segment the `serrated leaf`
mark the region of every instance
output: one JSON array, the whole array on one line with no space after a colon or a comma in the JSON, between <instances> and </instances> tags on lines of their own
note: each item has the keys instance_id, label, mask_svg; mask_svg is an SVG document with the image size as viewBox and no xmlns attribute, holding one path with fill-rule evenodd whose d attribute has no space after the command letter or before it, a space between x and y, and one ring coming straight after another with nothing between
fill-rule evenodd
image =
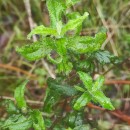
<instances>
[{"instance_id":1,"label":"serrated leaf","mask_svg":"<svg viewBox=\"0 0 130 130\"><path fill-rule=\"evenodd\" d=\"M100 105L109 110L114 110L115 109L112 104L109 98L106 97L102 91L97 90L97 91L92 93L94 98L96 98L94 99L100 103Z\"/></svg>"},{"instance_id":2,"label":"serrated leaf","mask_svg":"<svg viewBox=\"0 0 130 130\"><path fill-rule=\"evenodd\" d=\"M75 85L75 87L74 85L75 89L81 92L85 92L85 89L79 86Z\"/></svg>"},{"instance_id":3,"label":"serrated leaf","mask_svg":"<svg viewBox=\"0 0 130 130\"><path fill-rule=\"evenodd\" d=\"M72 13L68 13L67 16L68 19L71 20L80 18L81 16L79 12L70 12Z\"/></svg>"},{"instance_id":4,"label":"serrated leaf","mask_svg":"<svg viewBox=\"0 0 130 130\"><path fill-rule=\"evenodd\" d=\"M93 82L91 76L89 76L89 75L85 73L80 71L79 73L78 71L79 76L81 80L84 84L86 89L90 91L92 91Z\"/></svg>"},{"instance_id":5,"label":"serrated leaf","mask_svg":"<svg viewBox=\"0 0 130 130\"><path fill-rule=\"evenodd\" d=\"M66 9L64 0L54 0L56 1L52 0L47 0L47 5L49 12L50 17L51 25L53 28L56 28L56 24L60 21L61 21L61 16L64 10Z\"/></svg>"},{"instance_id":6,"label":"serrated leaf","mask_svg":"<svg viewBox=\"0 0 130 130\"><path fill-rule=\"evenodd\" d=\"M88 59L89 60L80 60L80 62L78 61L76 65L78 71L79 70L82 71L80 70L87 72L91 74L92 73L94 69L94 65L93 61Z\"/></svg>"},{"instance_id":7,"label":"serrated leaf","mask_svg":"<svg viewBox=\"0 0 130 130\"><path fill-rule=\"evenodd\" d=\"M55 91L55 93L59 93L59 95L66 96L74 96L77 92L75 88L67 85L62 85L55 80L50 78L47 80L48 86L50 89Z\"/></svg>"},{"instance_id":8,"label":"serrated leaf","mask_svg":"<svg viewBox=\"0 0 130 130\"><path fill-rule=\"evenodd\" d=\"M32 121L30 117L26 118L22 115L14 115L10 117L4 122L4 124L2 126L2 130L6 130L8 128L10 130L28 130L32 125Z\"/></svg>"},{"instance_id":9,"label":"serrated leaf","mask_svg":"<svg viewBox=\"0 0 130 130\"><path fill-rule=\"evenodd\" d=\"M33 110L31 114L33 122L33 126L35 130L45 130L46 128L45 127L44 120L42 116L42 113L38 110Z\"/></svg>"},{"instance_id":10,"label":"serrated leaf","mask_svg":"<svg viewBox=\"0 0 130 130\"><path fill-rule=\"evenodd\" d=\"M46 38L42 41L38 41L33 43L29 45L26 45L20 48L16 48L16 51L19 53L28 60L31 61L32 61L40 59L44 57L51 52L51 48L49 44L53 44L53 40L48 39L50 38ZM53 48L53 45L52 46Z\"/></svg>"},{"instance_id":11,"label":"serrated leaf","mask_svg":"<svg viewBox=\"0 0 130 130\"><path fill-rule=\"evenodd\" d=\"M60 22L57 22L56 27L58 35L60 36L62 27L62 21L58 21Z\"/></svg>"},{"instance_id":12,"label":"serrated leaf","mask_svg":"<svg viewBox=\"0 0 130 130\"><path fill-rule=\"evenodd\" d=\"M67 48L67 42L66 38L61 38L59 39L55 42L56 46L56 51L60 56L62 59L61 63L57 64L58 70L58 72L65 72L67 74L71 71L73 66L72 67L72 63L68 61Z\"/></svg>"},{"instance_id":13,"label":"serrated leaf","mask_svg":"<svg viewBox=\"0 0 130 130\"><path fill-rule=\"evenodd\" d=\"M27 38L30 39L32 35L36 34L43 35L43 36L50 35L57 36L57 31L55 29L43 26L44 25L41 25L36 27L28 34Z\"/></svg>"},{"instance_id":14,"label":"serrated leaf","mask_svg":"<svg viewBox=\"0 0 130 130\"><path fill-rule=\"evenodd\" d=\"M63 59L62 60L62 56L58 57L59 58L53 59L50 55L49 53L47 56L47 57L50 62L54 64L60 64L61 63Z\"/></svg>"},{"instance_id":15,"label":"serrated leaf","mask_svg":"<svg viewBox=\"0 0 130 130\"><path fill-rule=\"evenodd\" d=\"M103 76L99 76L96 80L92 88L93 93L94 92L98 90L100 90L103 85L105 80Z\"/></svg>"},{"instance_id":16,"label":"serrated leaf","mask_svg":"<svg viewBox=\"0 0 130 130\"><path fill-rule=\"evenodd\" d=\"M21 84L15 89L14 95L17 105L20 109L24 109L25 107L25 110L27 106L26 103L24 96L24 93L26 85L28 81L27 79L26 81L25 81Z\"/></svg>"},{"instance_id":17,"label":"serrated leaf","mask_svg":"<svg viewBox=\"0 0 130 130\"><path fill-rule=\"evenodd\" d=\"M87 74L83 72L78 72L80 78L84 84L86 89L88 90L87 93L88 91L88 96L89 94L91 98L94 102L95 100L100 103L100 105L109 110L114 110L114 108L109 98L106 97L101 90L101 88L104 82L104 78L101 76L97 79L95 83L92 82L92 78ZM79 98L80 100L79 101L82 99L80 98Z\"/></svg>"},{"instance_id":18,"label":"serrated leaf","mask_svg":"<svg viewBox=\"0 0 130 130\"><path fill-rule=\"evenodd\" d=\"M82 0L66 0L66 3L67 7L71 6L81 1Z\"/></svg>"},{"instance_id":19,"label":"serrated leaf","mask_svg":"<svg viewBox=\"0 0 130 130\"><path fill-rule=\"evenodd\" d=\"M57 71L60 72L58 73L65 72L66 75L68 75L71 71L73 67L72 63L71 62L67 62L65 58L59 65L58 63L57 69L58 67Z\"/></svg>"},{"instance_id":20,"label":"serrated leaf","mask_svg":"<svg viewBox=\"0 0 130 130\"><path fill-rule=\"evenodd\" d=\"M83 16L82 16L77 19L69 20L67 24L64 25L61 31L61 35L64 35L67 31L72 30L78 29L76 28L81 25L85 18L87 18L89 14L87 13L89 12L85 12Z\"/></svg>"},{"instance_id":21,"label":"serrated leaf","mask_svg":"<svg viewBox=\"0 0 130 130\"><path fill-rule=\"evenodd\" d=\"M88 103L89 103L92 98L90 94L88 92L84 92L77 100L75 104L74 103L74 108L75 110L79 110L83 107Z\"/></svg>"},{"instance_id":22,"label":"serrated leaf","mask_svg":"<svg viewBox=\"0 0 130 130\"><path fill-rule=\"evenodd\" d=\"M105 40L106 38L106 32L101 32L97 34L96 33L95 37L86 36L78 37L79 36L73 37L68 39L69 45L68 43L68 48L75 52L80 54L84 54L88 52L92 52L91 53L100 49L101 47L101 46Z\"/></svg>"},{"instance_id":23,"label":"serrated leaf","mask_svg":"<svg viewBox=\"0 0 130 130\"><path fill-rule=\"evenodd\" d=\"M95 51L94 56L100 63L105 64L106 63L110 63L111 61L111 59L112 55L107 51L101 50L96 52Z\"/></svg>"},{"instance_id":24,"label":"serrated leaf","mask_svg":"<svg viewBox=\"0 0 130 130\"><path fill-rule=\"evenodd\" d=\"M74 20L80 18L81 16L79 12L71 12L73 13L68 13L67 16L68 20ZM79 35L82 29L82 24L79 25L79 27L78 25L76 29L75 27L75 34L78 35Z\"/></svg>"}]
</instances>

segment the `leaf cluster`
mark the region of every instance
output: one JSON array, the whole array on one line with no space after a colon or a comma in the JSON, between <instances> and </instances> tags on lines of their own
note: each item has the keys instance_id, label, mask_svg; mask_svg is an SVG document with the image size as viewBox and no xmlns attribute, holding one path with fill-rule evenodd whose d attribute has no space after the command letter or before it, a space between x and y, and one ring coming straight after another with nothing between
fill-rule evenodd
<instances>
[{"instance_id":1,"label":"leaf cluster","mask_svg":"<svg viewBox=\"0 0 130 130\"><path fill-rule=\"evenodd\" d=\"M8 130L6 129L13 130L27 130L31 128L34 128L36 130L45 130L45 126L43 116L42 118L42 114L39 110L35 109L30 109L28 106L24 97L25 88L28 81L25 81L17 87L15 91L14 95L16 102L16 104L14 104L14 102L10 100L5 101L7 111L9 115L9 118L2 124L0 128L3 130Z\"/></svg>"},{"instance_id":2,"label":"leaf cluster","mask_svg":"<svg viewBox=\"0 0 130 130\"><path fill-rule=\"evenodd\" d=\"M8 106L9 106L7 110L10 114L8 119L4 123L2 126L2 129L17 130L26 130L32 128L36 130L54 129L55 130L77 130L81 129L85 130L90 129L90 127L87 122L84 118L85 112L85 107L89 102L93 102L98 103L103 107L109 110L115 110L109 98L106 97L103 92L102 89L104 82L104 76L99 76L96 81L93 81L93 78L88 74L92 74L94 67L93 60L97 60L101 64L110 63L113 58L108 51L99 50L106 39L106 31L102 30L93 36L80 36L80 32L82 28L82 24L89 14L86 12L82 15L77 12L69 13L68 9L72 6L81 0L46 0L46 2L50 18L50 26L46 27L43 25L37 26L27 36L30 40L33 35L37 35L38 37L37 41L30 44L25 45L21 47L17 47L16 51L29 61L33 61L38 60L42 58L46 58L50 62L55 65L56 65L58 74L56 79L48 78L47 83L48 87L45 92L44 103L42 110L45 114L50 116L44 117L39 110L29 108L24 97L25 87L28 81L23 82L21 85L16 88L14 96L16 101L16 105L12 102L7 102ZM74 72L79 75L74 75L76 76L72 79L76 80L77 76L83 82L81 83L77 82L70 79L70 74ZM67 113L66 107L69 107L69 112ZM69 35L71 31L74 35Z\"/></svg>"},{"instance_id":3,"label":"leaf cluster","mask_svg":"<svg viewBox=\"0 0 130 130\"><path fill-rule=\"evenodd\" d=\"M50 23L51 21L50 27L46 27L43 25L38 26L31 31L28 35L28 38L31 38L31 36L36 34L40 36L39 40L29 45L26 45L20 48L15 49L23 56L28 60L32 61L40 59L45 57L52 63L57 65L58 73L63 72L67 74L68 74L72 71L73 65L73 64L69 58L69 53L70 51L81 55L89 52L93 52L99 50L103 42L105 41L106 37L106 32L101 31L94 36L79 36L80 30L81 30L83 21L88 17L88 13L86 12L82 15L81 15L77 12L75 12L68 14L64 11L71 5L72 5L78 2L78 0L66 0L66 2L62 0L57 0L54 2L51 0L47 0L47 5L50 17ZM67 22L65 23L64 24L63 18L63 14L68 16ZM75 31L75 32L73 36L69 36L68 33L70 31ZM56 53L56 57L52 57L51 55L54 51Z\"/></svg>"}]
</instances>

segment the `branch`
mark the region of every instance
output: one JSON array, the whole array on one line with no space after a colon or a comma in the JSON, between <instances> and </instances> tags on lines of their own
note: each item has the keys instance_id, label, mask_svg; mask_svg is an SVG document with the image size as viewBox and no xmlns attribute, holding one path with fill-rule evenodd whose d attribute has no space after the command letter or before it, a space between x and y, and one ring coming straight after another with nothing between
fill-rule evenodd
<instances>
[{"instance_id":1,"label":"branch","mask_svg":"<svg viewBox=\"0 0 130 130\"><path fill-rule=\"evenodd\" d=\"M106 80L105 83L106 85L113 84L130 84L130 81L128 80Z\"/></svg>"},{"instance_id":2,"label":"branch","mask_svg":"<svg viewBox=\"0 0 130 130\"><path fill-rule=\"evenodd\" d=\"M90 108L102 111L105 111L109 113L114 116L115 116L128 123L129 125L130 123L130 116L128 116L123 113L119 110L110 111L98 106L96 106L91 103L90 102L87 106Z\"/></svg>"},{"instance_id":3,"label":"branch","mask_svg":"<svg viewBox=\"0 0 130 130\"><path fill-rule=\"evenodd\" d=\"M5 64L0 64L0 68L8 69L11 70L22 73L30 77L35 77L37 76L26 71L21 69L14 66L12 66Z\"/></svg>"},{"instance_id":4,"label":"branch","mask_svg":"<svg viewBox=\"0 0 130 130\"><path fill-rule=\"evenodd\" d=\"M39 106L43 106L44 105L43 102L30 100L26 100L26 102L30 104L34 104ZM15 101L15 98L6 96L0 96L0 99L3 100L9 99L10 100Z\"/></svg>"}]
</instances>

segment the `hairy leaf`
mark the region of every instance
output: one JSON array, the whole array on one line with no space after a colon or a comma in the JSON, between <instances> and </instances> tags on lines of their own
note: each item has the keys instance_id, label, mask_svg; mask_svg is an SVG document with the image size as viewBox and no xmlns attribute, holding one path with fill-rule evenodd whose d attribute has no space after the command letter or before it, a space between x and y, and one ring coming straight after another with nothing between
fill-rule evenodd
<instances>
[{"instance_id":1,"label":"hairy leaf","mask_svg":"<svg viewBox=\"0 0 130 130\"><path fill-rule=\"evenodd\" d=\"M67 24L63 26L62 30L61 31L61 35L64 35L67 31L72 30L78 29L76 28L81 25L85 18L87 18L89 14L86 12L85 12L83 16L81 16L77 19L69 20Z\"/></svg>"},{"instance_id":2,"label":"hairy leaf","mask_svg":"<svg viewBox=\"0 0 130 130\"><path fill-rule=\"evenodd\" d=\"M42 113L38 110L33 110L31 114L33 122L33 126L35 130L45 130L45 126L43 116L42 118Z\"/></svg>"},{"instance_id":3,"label":"hairy leaf","mask_svg":"<svg viewBox=\"0 0 130 130\"><path fill-rule=\"evenodd\" d=\"M94 99L100 103L100 105L109 110L114 110L115 109L112 104L109 98L106 97L102 91L97 90L97 91L92 93L94 98L96 98Z\"/></svg>"},{"instance_id":4,"label":"hairy leaf","mask_svg":"<svg viewBox=\"0 0 130 130\"><path fill-rule=\"evenodd\" d=\"M84 84L86 89L87 89L88 95L87 93L86 97L88 96L89 98L89 95L91 99L88 101L92 100L94 101L96 100L99 104L100 102L100 105L109 110L114 110L114 108L109 98L106 97L101 90L101 88L104 82L104 78L101 76L97 79L95 83L92 82L92 78L87 74L83 72L78 72L80 78ZM83 98L82 99L82 95L77 101L79 103L81 102ZM88 103L85 101L85 97L84 96L84 101L83 103L86 105L84 102L85 102ZM78 103L77 108L78 106L78 105L80 106ZM82 104L81 106L83 106ZM80 107L78 108L80 109Z\"/></svg>"},{"instance_id":5,"label":"hairy leaf","mask_svg":"<svg viewBox=\"0 0 130 130\"><path fill-rule=\"evenodd\" d=\"M79 36L73 37L68 39L69 44L68 45L69 49L71 49L71 50L76 52L80 54L85 54L83 53L91 52L91 53L100 49L101 45L102 45L106 38L106 32L101 32L97 34L96 33L95 37L86 36L78 37Z\"/></svg>"},{"instance_id":6,"label":"hairy leaf","mask_svg":"<svg viewBox=\"0 0 130 130\"><path fill-rule=\"evenodd\" d=\"M23 109L27 107L26 102L24 97L24 93L26 85L28 81L27 79L26 81L25 81L21 84L15 89L14 95L17 105L20 109Z\"/></svg>"},{"instance_id":7,"label":"hairy leaf","mask_svg":"<svg viewBox=\"0 0 130 130\"><path fill-rule=\"evenodd\" d=\"M81 80L84 84L86 89L88 89L90 92L92 89L93 82L92 79L89 75L85 73L80 71L79 73L78 71L79 76Z\"/></svg>"},{"instance_id":8,"label":"hairy leaf","mask_svg":"<svg viewBox=\"0 0 130 130\"><path fill-rule=\"evenodd\" d=\"M68 19L71 20L80 18L81 16L79 12L70 12L72 13L68 13L67 16Z\"/></svg>"},{"instance_id":9,"label":"hairy leaf","mask_svg":"<svg viewBox=\"0 0 130 130\"><path fill-rule=\"evenodd\" d=\"M57 65L58 69L58 72L65 72L67 74L71 71L73 66L72 67L72 63L68 61L67 48L67 43L66 38L60 38L62 39L58 39L56 42L56 50L58 54L62 57L62 62L61 63Z\"/></svg>"},{"instance_id":10,"label":"hairy leaf","mask_svg":"<svg viewBox=\"0 0 130 130\"><path fill-rule=\"evenodd\" d=\"M75 110L79 110L88 103L89 103L92 97L91 96L88 92L84 92L77 100L75 104L74 103L74 108Z\"/></svg>"},{"instance_id":11,"label":"hairy leaf","mask_svg":"<svg viewBox=\"0 0 130 130\"><path fill-rule=\"evenodd\" d=\"M96 80L96 81L93 86L92 89L93 93L94 92L98 90L101 90L102 85L103 87L104 81L105 80L103 76L99 76Z\"/></svg>"},{"instance_id":12,"label":"hairy leaf","mask_svg":"<svg viewBox=\"0 0 130 130\"><path fill-rule=\"evenodd\" d=\"M77 71L79 70L80 71L84 71L89 73L90 75L94 70L94 64L92 60L86 59L88 60L82 60L78 61L76 65Z\"/></svg>"},{"instance_id":13,"label":"hairy leaf","mask_svg":"<svg viewBox=\"0 0 130 130\"><path fill-rule=\"evenodd\" d=\"M81 1L82 0L66 0L66 3L67 7L68 7L77 3Z\"/></svg>"},{"instance_id":14,"label":"hairy leaf","mask_svg":"<svg viewBox=\"0 0 130 130\"><path fill-rule=\"evenodd\" d=\"M30 39L32 35L36 34L43 35L43 36L50 35L57 36L57 31L55 29L47 27L42 26L44 25L39 25L41 26L38 26L31 31L28 35L28 37L27 35L28 39Z\"/></svg>"},{"instance_id":15,"label":"hairy leaf","mask_svg":"<svg viewBox=\"0 0 130 130\"><path fill-rule=\"evenodd\" d=\"M22 115L13 115L11 116L6 120L2 126L2 130L7 130L5 129L14 130L28 130L32 125L32 121L30 117L26 118Z\"/></svg>"},{"instance_id":16,"label":"hairy leaf","mask_svg":"<svg viewBox=\"0 0 130 130\"><path fill-rule=\"evenodd\" d=\"M77 92L75 88L67 85L62 85L55 80L50 78L49 78L47 82L48 84L48 86L50 89L55 91L55 93L58 93L63 96L63 95L66 96L74 96Z\"/></svg>"},{"instance_id":17,"label":"hairy leaf","mask_svg":"<svg viewBox=\"0 0 130 130\"><path fill-rule=\"evenodd\" d=\"M60 21L61 21L61 16L66 7L65 8L65 4L64 0L54 0L56 1L52 0L47 0L47 5L49 12L50 17L51 25L53 28L56 28L57 23Z\"/></svg>"},{"instance_id":18,"label":"hairy leaf","mask_svg":"<svg viewBox=\"0 0 130 130\"><path fill-rule=\"evenodd\" d=\"M81 92L85 92L85 89L79 86L75 85L75 87L74 85L75 89Z\"/></svg>"},{"instance_id":19,"label":"hairy leaf","mask_svg":"<svg viewBox=\"0 0 130 130\"><path fill-rule=\"evenodd\" d=\"M50 46L52 45L52 47L53 47L52 43L53 45L53 40L49 39L50 38L46 38L42 41L38 41L33 43L29 45L26 45L20 48L18 48L15 50L28 60L31 61L37 60L42 58L44 57L51 52L51 50Z\"/></svg>"},{"instance_id":20,"label":"hairy leaf","mask_svg":"<svg viewBox=\"0 0 130 130\"><path fill-rule=\"evenodd\" d=\"M68 13L67 16L68 20L74 20L80 18L81 16L79 12L71 12L73 13ZM79 35L82 29L82 24L79 25L79 27L78 25L76 29L75 27L75 34L78 35Z\"/></svg>"},{"instance_id":21,"label":"hairy leaf","mask_svg":"<svg viewBox=\"0 0 130 130\"><path fill-rule=\"evenodd\" d=\"M99 51L98 51L94 53L94 57L101 63L104 64L112 62L111 61L111 59L112 55L107 51L101 50Z\"/></svg>"}]
</instances>

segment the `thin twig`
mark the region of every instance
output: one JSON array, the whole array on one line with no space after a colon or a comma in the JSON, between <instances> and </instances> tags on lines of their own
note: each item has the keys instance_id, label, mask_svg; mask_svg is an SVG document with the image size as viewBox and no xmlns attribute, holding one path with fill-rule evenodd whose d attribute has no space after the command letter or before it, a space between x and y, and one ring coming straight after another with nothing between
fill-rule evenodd
<instances>
[{"instance_id":1,"label":"thin twig","mask_svg":"<svg viewBox=\"0 0 130 130\"><path fill-rule=\"evenodd\" d=\"M36 75L29 73L26 71L21 69L14 66L12 66L5 64L0 64L0 68L8 69L11 70L22 73L30 77L36 77Z\"/></svg>"},{"instance_id":2,"label":"thin twig","mask_svg":"<svg viewBox=\"0 0 130 130\"><path fill-rule=\"evenodd\" d=\"M119 110L110 111L98 106L96 106L91 103L90 102L87 106L90 108L102 111L106 111L106 112L110 113L110 114L115 116L128 123L129 125L130 123L130 116L128 116L124 114Z\"/></svg>"},{"instance_id":3,"label":"thin twig","mask_svg":"<svg viewBox=\"0 0 130 130\"><path fill-rule=\"evenodd\" d=\"M115 45L113 40L112 39L113 34L114 36L114 31L111 33L108 28L107 22L106 22L102 13L101 8L99 4L99 0L95 0L97 1L93 0L96 5L96 8L100 18L104 26L105 27L108 29L107 33L108 31L108 37L102 46L102 48L103 50L105 46L108 42L109 41L110 41L112 49L115 55L118 56L118 53L117 53Z\"/></svg>"},{"instance_id":4,"label":"thin twig","mask_svg":"<svg viewBox=\"0 0 130 130\"><path fill-rule=\"evenodd\" d=\"M30 100L26 100L27 103L32 104L43 106L44 105L43 102ZM14 101L15 101L15 98L6 96L0 96L0 99L4 100L8 99Z\"/></svg>"},{"instance_id":5,"label":"thin twig","mask_svg":"<svg viewBox=\"0 0 130 130\"><path fill-rule=\"evenodd\" d=\"M42 59L42 63L45 68L48 72L50 76L54 79L57 77L53 74L48 65L45 61L46 60Z\"/></svg>"},{"instance_id":6,"label":"thin twig","mask_svg":"<svg viewBox=\"0 0 130 130\"><path fill-rule=\"evenodd\" d=\"M30 0L24 0L25 7L27 12L29 25L31 30L35 27L34 22L32 19L31 9L30 4ZM36 37L37 36L33 35L33 41L36 41Z\"/></svg>"},{"instance_id":7,"label":"thin twig","mask_svg":"<svg viewBox=\"0 0 130 130\"><path fill-rule=\"evenodd\" d=\"M34 22L32 18L31 9L30 5L30 1L28 0L24 0L25 7L28 15L28 19L31 31L34 27L35 27ZM51 70L48 65L43 59L42 62L42 63L45 68L48 72L51 77L55 79L56 77L55 76L51 71ZM36 41L37 39L35 35L33 35L33 41Z\"/></svg>"},{"instance_id":8,"label":"thin twig","mask_svg":"<svg viewBox=\"0 0 130 130\"><path fill-rule=\"evenodd\" d=\"M106 79L105 84L109 85L110 84L130 84L130 81L128 80L107 80Z\"/></svg>"}]
</instances>

